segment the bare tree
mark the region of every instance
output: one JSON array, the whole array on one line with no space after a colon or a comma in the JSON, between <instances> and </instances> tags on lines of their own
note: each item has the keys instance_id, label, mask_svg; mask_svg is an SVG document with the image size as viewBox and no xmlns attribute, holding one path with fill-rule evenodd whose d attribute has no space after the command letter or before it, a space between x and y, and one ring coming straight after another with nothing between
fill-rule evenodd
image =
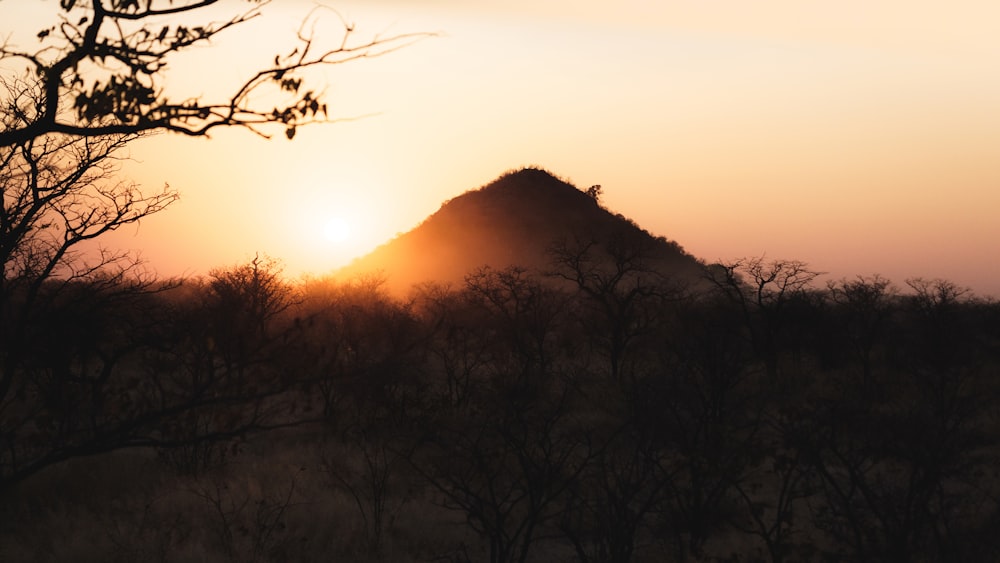
<instances>
[{"instance_id":1,"label":"bare tree","mask_svg":"<svg viewBox=\"0 0 1000 563\"><path fill-rule=\"evenodd\" d=\"M768 374L773 378L778 375L779 368L778 363L779 340L787 319L786 311L797 298L802 297L815 279L823 273L811 269L806 263L795 260L769 260L761 256L741 259L712 266L707 271L707 278L722 294L738 306L742 312L752 345L763 361Z\"/></svg>"},{"instance_id":2,"label":"bare tree","mask_svg":"<svg viewBox=\"0 0 1000 563\"><path fill-rule=\"evenodd\" d=\"M624 428L601 440L604 444L596 450L589 464L577 477L568 489L564 499L564 508L559 518L559 528L572 545L579 561L583 563L597 562L624 563L632 561L641 539L640 533L648 524L649 518L670 492L671 478L664 475L658 462L658 452L652 442L633 429Z\"/></svg>"},{"instance_id":3,"label":"bare tree","mask_svg":"<svg viewBox=\"0 0 1000 563\"><path fill-rule=\"evenodd\" d=\"M278 262L272 258L256 255L251 261L230 268L216 269L210 272L210 306L213 310L214 321L220 328L217 345L224 350L224 354L236 358L245 358L254 350L260 348L269 338L274 319L291 306L295 299L291 287L283 280Z\"/></svg>"},{"instance_id":4,"label":"bare tree","mask_svg":"<svg viewBox=\"0 0 1000 563\"><path fill-rule=\"evenodd\" d=\"M519 267L510 267L500 270L483 267L467 275L465 292L461 295L474 311L478 311L477 329L487 335L493 344L494 362L502 367L494 371L494 383L514 393L535 393L550 382L553 370L555 333L561 324L565 301L562 295L548 287Z\"/></svg>"},{"instance_id":5,"label":"bare tree","mask_svg":"<svg viewBox=\"0 0 1000 563\"><path fill-rule=\"evenodd\" d=\"M478 419L440 417L425 450L411 459L414 469L442 496L441 503L444 507L465 513L469 527L489 543L490 563L526 562L545 525L559 515L559 500L586 467L592 454L591 444L568 428L573 425L567 407L567 395L563 394L550 404L519 408L494 399L492 406L484 404Z\"/></svg>"},{"instance_id":6,"label":"bare tree","mask_svg":"<svg viewBox=\"0 0 1000 563\"><path fill-rule=\"evenodd\" d=\"M871 277L859 277L853 280L842 280L828 283L828 292L833 301L839 306L843 325L843 334L847 337L850 355L861 365L861 383L867 390L873 382L874 356L877 344L883 339L893 310L897 305L898 290L889 280L876 275Z\"/></svg>"},{"instance_id":7,"label":"bare tree","mask_svg":"<svg viewBox=\"0 0 1000 563\"><path fill-rule=\"evenodd\" d=\"M471 309L460 291L432 284L426 284L418 289L418 311L428 330L427 347L430 369L440 372L434 394L448 408L461 410L470 405L475 394L488 380L488 373L495 360L494 339L474 328L482 327L479 311Z\"/></svg>"},{"instance_id":8,"label":"bare tree","mask_svg":"<svg viewBox=\"0 0 1000 563\"><path fill-rule=\"evenodd\" d=\"M75 280L114 266L123 271L132 265L127 255L104 252L92 256L90 260L79 260L78 250L82 244L162 210L178 197L167 185L161 191L145 192L134 183L117 178L126 145L137 138L138 134L121 134L87 137L78 137L61 134L48 134L29 138L17 143L0 145L0 191L4 199L0 212L0 305L9 316L10 298L15 293L20 293L23 304L30 305L36 297L42 282L54 277L66 280ZM44 94L35 85L17 81L7 84L1 99L0 131L12 131L23 125L22 107L27 104L41 104Z\"/></svg>"},{"instance_id":9,"label":"bare tree","mask_svg":"<svg viewBox=\"0 0 1000 563\"><path fill-rule=\"evenodd\" d=\"M638 340L654 331L658 314L662 305L681 294L680 287L666 275L656 260L654 239L625 229L615 233L603 244L593 240L557 241L550 249L554 271L550 273L551 277L568 281L582 296L579 320L594 346L607 356L609 373L614 381L621 381L625 375L635 377L634 370L629 370L629 360Z\"/></svg>"}]
</instances>

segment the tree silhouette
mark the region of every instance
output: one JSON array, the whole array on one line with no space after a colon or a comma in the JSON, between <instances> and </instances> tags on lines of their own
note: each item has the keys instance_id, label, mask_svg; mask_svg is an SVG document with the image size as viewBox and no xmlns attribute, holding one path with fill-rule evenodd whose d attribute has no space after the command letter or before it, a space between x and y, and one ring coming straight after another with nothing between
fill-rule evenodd
<instances>
[{"instance_id":1,"label":"tree silhouette","mask_svg":"<svg viewBox=\"0 0 1000 563\"><path fill-rule=\"evenodd\" d=\"M591 197L596 201L599 202L603 194L602 186L598 184L599 185L593 185L586 190L586 194Z\"/></svg>"},{"instance_id":2,"label":"tree silhouette","mask_svg":"<svg viewBox=\"0 0 1000 563\"><path fill-rule=\"evenodd\" d=\"M788 310L796 300L804 296L810 284L822 273L811 269L806 263L796 260L769 260L761 256L739 259L707 269L707 279L725 296L738 306L742 312L750 340L755 350L763 362L768 374L775 379L779 374L779 352L782 347L781 340L788 320Z\"/></svg>"},{"instance_id":3,"label":"tree silhouette","mask_svg":"<svg viewBox=\"0 0 1000 563\"><path fill-rule=\"evenodd\" d=\"M175 99L168 93L177 54L205 44L262 16L265 2L251 1L248 8L224 20L212 22L216 0L61 0L53 9L54 23L36 32L37 48L23 49L4 39L0 44L0 182L3 198L0 216L0 408L0 487L10 485L50 465L70 458L143 445L177 446L264 426L272 405L264 405L281 386L265 385L249 363L274 349L266 325L286 306L273 264L259 263L214 273L214 330L194 326L191 334L206 338L177 341L163 331L184 322L146 323L142 317L128 319L142 330L106 335L101 316L117 313L94 308L129 300L140 310L165 286L144 277L135 256L100 249L84 254L82 244L162 210L177 198L175 190L146 191L116 176L125 148L144 134L167 131L202 137L217 128L239 127L267 137L276 125L291 139L300 125L329 119L320 91L310 86L306 70L384 54L424 35L408 34L354 42L354 27L343 21L343 33L328 46L314 30L316 10L304 22L287 54L265 61L219 100ZM100 325L89 335L65 330L66 317L81 314ZM228 419L214 409L223 404L229 404ZM171 350L161 347L165 341L179 345ZM247 385L240 390L232 386L237 379ZM88 400L70 400L81 392ZM155 356L154 366L142 363Z\"/></svg>"},{"instance_id":4,"label":"tree silhouette","mask_svg":"<svg viewBox=\"0 0 1000 563\"><path fill-rule=\"evenodd\" d=\"M578 475L566 492L563 509L559 519L559 528L572 545L580 563L625 563L632 561L642 529L648 525L649 516L657 510L669 492L671 477L664 475L657 460L657 447L649 440L648 432L626 426L618 431L602 437L603 446L598 448L587 467ZM602 430L606 433L610 429L592 429L592 440L596 441Z\"/></svg>"},{"instance_id":5,"label":"tree silhouette","mask_svg":"<svg viewBox=\"0 0 1000 563\"><path fill-rule=\"evenodd\" d=\"M680 295L679 287L658 267L654 255L657 242L645 233L623 228L611 234L606 242L601 244L593 240L558 240L549 249L553 264L552 277L568 281L579 293L577 312L578 319L594 346L606 355L610 377L616 381L636 376L635 369L629 365L630 355L638 340L654 331L662 304Z\"/></svg>"},{"instance_id":6,"label":"tree silhouette","mask_svg":"<svg viewBox=\"0 0 1000 563\"><path fill-rule=\"evenodd\" d=\"M251 344L238 342L242 327L217 324L231 304L228 300L220 312L211 293L200 299L199 292L211 292L200 286L171 304L172 292L187 289L126 280L65 282L56 286L49 297L50 284L43 285L44 305L34 308L32 329L22 349L15 369L4 374L10 388L0 403L5 413L0 440L0 490L17 483L46 468L73 458L95 455L125 448L194 448L209 441L230 439L255 431L302 422L295 395L289 395L297 376L282 369L294 351L294 340L269 321L261 335L252 324L253 347L236 354L233 347ZM210 462L214 452L200 449L175 459L177 468L195 473ZM243 295L244 311L259 299Z\"/></svg>"},{"instance_id":7,"label":"tree silhouette","mask_svg":"<svg viewBox=\"0 0 1000 563\"><path fill-rule=\"evenodd\" d=\"M831 298L838 306L842 335L846 337L848 349L852 358L860 364L861 378L861 385L869 390L873 382L876 347L882 341L893 309L898 305L897 300L898 291L890 281L877 275L869 278L859 277L853 280L844 280L828 283L828 292Z\"/></svg>"},{"instance_id":8,"label":"tree silhouette","mask_svg":"<svg viewBox=\"0 0 1000 563\"><path fill-rule=\"evenodd\" d=\"M562 319L565 303L561 296L519 267L510 267L500 270L484 267L469 274L466 279L466 287L462 297L477 315L477 330L483 331L492 344L494 369L491 384L510 393L510 397L526 398L549 385L553 373L554 337Z\"/></svg>"},{"instance_id":9,"label":"tree silhouette","mask_svg":"<svg viewBox=\"0 0 1000 563\"><path fill-rule=\"evenodd\" d=\"M306 18L288 54L279 54L233 87L229 96L218 100L171 99L164 88L172 73L174 56L193 47L208 45L219 36L262 16L265 2L251 0L252 7L220 22L210 20L215 0L188 0L179 2L156 0L62 0L59 4L58 21L36 33L42 45L31 52L0 44L0 60L23 73L29 95L16 97L10 108L17 120L0 130L0 146L15 146L52 133L84 137L166 130L199 137L218 127L244 127L265 136L264 127L277 123L291 139L299 125L327 118L327 107L318 91L308 88L303 72L309 68L343 63L390 52L426 34L408 34L375 38L357 43L353 42L354 26L345 22L342 37L325 46L314 33L313 18ZM275 94L284 96L276 105L259 101L274 98Z\"/></svg>"},{"instance_id":10,"label":"tree silhouette","mask_svg":"<svg viewBox=\"0 0 1000 563\"><path fill-rule=\"evenodd\" d=\"M99 410L109 394L123 391L109 379L127 357L134 356L139 334L109 334L124 302L141 309L149 305L140 295L161 289L130 254L98 248L85 255L82 247L109 232L162 210L177 198L169 187L148 194L129 181L117 179L119 152L135 135L78 137L55 134L30 138L16 145L0 147L0 190L4 194L0 213L0 407L7 414L0 425L0 486L19 480L52 463L92 451L75 443L80 437L79 417L87 404ZM6 131L18 125L17 104L27 93L11 89L1 121ZM85 387L87 400L75 405L61 400L32 402L39 397L71 397ZM80 323L81 330L92 321L98 323L89 334L75 333L65 323ZM125 323L142 323L126 314ZM93 420L87 432L99 432Z\"/></svg>"},{"instance_id":11,"label":"tree silhouette","mask_svg":"<svg viewBox=\"0 0 1000 563\"><path fill-rule=\"evenodd\" d=\"M414 467L432 487L442 495L442 506L464 513L471 528L488 542L490 563L525 562L546 523L558 514L558 501L585 468L592 453L588 443L573 431L567 406L567 394L559 393L556 397L526 405L515 406L495 396L485 399L478 412L456 416L448 412L434 420L429 441L423 452L414 456Z\"/></svg>"},{"instance_id":12,"label":"tree silhouette","mask_svg":"<svg viewBox=\"0 0 1000 563\"><path fill-rule=\"evenodd\" d=\"M101 250L83 258L79 249L86 243L114 230L160 211L176 199L176 193L166 186L161 192L145 193L133 183L116 179L118 159L115 153L134 137L73 138L57 135L31 139L17 146L0 148L0 189L4 195L0 215L0 317L3 323L0 333L6 346L0 356L0 399L9 388L9 379L16 368L21 343L31 332L32 312L44 296L52 297L60 284L99 279L104 286L136 267L135 259L127 254ZM61 281L43 291L43 285L54 278ZM10 113L2 121L10 122Z\"/></svg>"}]
</instances>

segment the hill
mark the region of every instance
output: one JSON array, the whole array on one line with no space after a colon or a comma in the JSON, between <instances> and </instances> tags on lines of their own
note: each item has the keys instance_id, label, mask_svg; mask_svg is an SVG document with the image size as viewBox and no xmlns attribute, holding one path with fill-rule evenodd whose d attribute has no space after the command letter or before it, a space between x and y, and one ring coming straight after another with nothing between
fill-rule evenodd
<instances>
[{"instance_id":1,"label":"hill","mask_svg":"<svg viewBox=\"0 0 1000 563\"><path fill-rule=\"evenodd\" d=\"M502 176L488 185L465 193L444 203L439 210L412 230L399 236L338 271L335 275L339 280L381 271L385 275L390 291L403 294L415 284L430 281L460 284L468 273L483 266L499 268L515 265L542 273L554 270L553 247L573 250L586 247L606 256L624 248L641 251L644 260L666 274L681 277L695 276L700 272L701 264L675 243L652 235L628 219L605 209L596 198L541 169L525 168Z\"/></svg>"}]
</instances>

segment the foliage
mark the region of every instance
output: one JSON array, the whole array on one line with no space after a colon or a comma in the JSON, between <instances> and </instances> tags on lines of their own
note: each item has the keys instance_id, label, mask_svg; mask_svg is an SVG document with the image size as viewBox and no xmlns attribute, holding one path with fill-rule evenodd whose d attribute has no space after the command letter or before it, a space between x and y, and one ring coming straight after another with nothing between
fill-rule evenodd
<instances>
[{"instance_id":1,"label":"foliage","mask_svg":"<svg viewBox=\"0 0 1000 563\"><path fill-rule=\"evenodd\" d=\"M405 34L354 43L354 26L345 22L342 36L328 45L314 33L314 17L306 18L288 54L279 54L231 88L229 96L218 100L172 99L167 91L176 54L206 45L264 15L267 2L249 0L250 8L220 21L211 21L215 0L187 0L179 3L156 0L66 0L59 3L58 21L36 33L41 46L31 51L9 45L0 45L0 61L22 73L31 90L29 96L12 96L10 108L17 121L0 128L0 146L19 146L33 139L57 133L74 137L96 137L158 131L170 131L200 137L218 127L242 127L266 136L265 126L278 125L290 139L300 125L327 118L327 107L318 91L309 87L304 70L385 54L418 38L423 34ZM283 94L283 101L267 106L265 93Z\"/></svg>"}]
</instances>

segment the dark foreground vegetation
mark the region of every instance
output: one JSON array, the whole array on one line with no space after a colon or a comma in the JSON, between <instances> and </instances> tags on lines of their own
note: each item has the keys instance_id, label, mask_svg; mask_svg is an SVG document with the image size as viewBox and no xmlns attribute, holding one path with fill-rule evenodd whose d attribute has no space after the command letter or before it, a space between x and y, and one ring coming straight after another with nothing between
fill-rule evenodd
<instances>
[{"instance_id":1,"label":"dark foreground vegetation","mask_svg":"<svg viewBox=\"0 0 1000 563\"><path fill-rule=\"evenodd\" d=\"M406 300L389 297L381 280L284 282L273 263L263 259L215 272L205 279L166 283L118 276L45 283L27 310L9 293L0 381L0 561L895 561L1000 561L1000 461L997 394L1000 389L1000 307L946 281L910 280L903 289L875 276L816 286L816 274L799 262L750 259L706 268L704 280L682 283L645 268L640 250L608 246L609 260L597 260L594 246L564 243L553 246L551 272L480 268L459 287L421 286Z\"/></svg>"},{"instance_id":2,"label":"dark foreground vegetation","mask_svg":"<svg viewBox=\"0 0 1000 563\"><path fill-rule=\"evenodd\" d=\"M209 100L166 88L178 54L260 17L261 2L227 17L212 14L213 1L62 0L28 46L0 42L0 194L0 561L186 562L437 561L1000 561L1000 459L997 411L1000 309L944 281L911 280L905 292L874 276L815 288L816 274L799 262L752 259L708 267L701 278L674 268L653 268L647 237L600 237L604 244L565 240L552 246L547 267L474 269L455 287L420 285L407 300L389 296L385 280L285 282L264 258L215 272L204 280L164 281L140 275L132 256L86 247L107 233L161 211L177 198L175 190L145 191L117 174L124 149L147 133L172 131L197 138L224 127L294 137L299 126L331 119L306 71L388 53L425 33L353 41L351 23L325 48L310 16L288 48ZM551 240L524 227L572 217L564 204L530 216L503 205L530 242ZM577 199L576 209L598 210L599 185ZM505 181L518 190L537 171ZM471 230L445 228L446 238L467 237Z\"/></svg>"}]
</instances>

